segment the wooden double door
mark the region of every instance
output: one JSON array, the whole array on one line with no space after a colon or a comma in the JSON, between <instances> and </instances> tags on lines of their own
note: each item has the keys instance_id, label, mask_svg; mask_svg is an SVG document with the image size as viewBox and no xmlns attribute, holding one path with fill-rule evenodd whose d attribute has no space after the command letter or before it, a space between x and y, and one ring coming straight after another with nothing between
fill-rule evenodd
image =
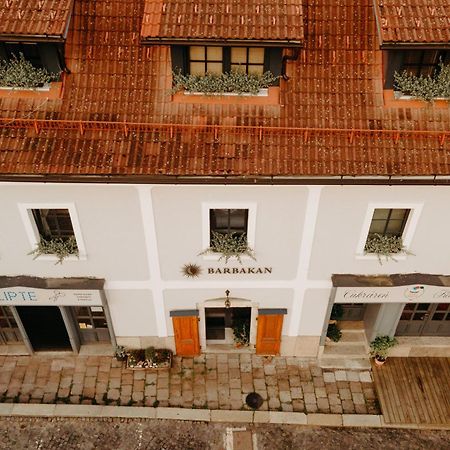
<instances>
[{"instance_id":1,"label":"wooden double door","mask_svg":"<svg viewBox=\"0 0 450 450\"><path fill-rule=\"evenodd\" d=\"M286 310L259 310L257 321L256 354L265 355L277 355L280 353L281 341L281 336L284 314L286 314ZM177 355L182 356L195 356L200 354L199 327L198 311L187 312L181 311L171 311L174 332L176 351Z\"/></svg>"}]
</instances>

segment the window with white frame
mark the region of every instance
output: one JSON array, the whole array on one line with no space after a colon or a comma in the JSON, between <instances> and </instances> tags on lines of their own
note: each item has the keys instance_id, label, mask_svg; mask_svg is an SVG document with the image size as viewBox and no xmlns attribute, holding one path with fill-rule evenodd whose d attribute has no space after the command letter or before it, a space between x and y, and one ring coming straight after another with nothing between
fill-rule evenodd
<instances>
[{"instance_id":1,"label":"window with white frame","mask_svg":"<svg viewBox=\"0 0 450 450\"><path fill-rule=\"evenodd\" d=\"M75 236L71 219L70 214L68 209L32 209L31 212L37 229L39 234L40 238L48 241L59 238L63 240L67 240Z\"/></svg>"},{"instance_id":2,"label":"window with white frame","mask_svg":"<svg viewBox=\"0 0 450 450\"><path fill-rule=\"evenodd\" d=\"M32 248L31 254L33 254L40 259L57 259L60 263L64 258L74 259L86 259L86 253L76 210L75 205L71 203L58 204L50 203L40 203L38 204L19 204L18 206L27 235Z\"/></svg>"},{"instance_id":3,"label":"window with white frame","mask_svg":"<svg viewBox=\"0 0 450 450\"><path fill-rule=\"evenodd\" d=\"M370 253L385 254L387 253L392 254L404 252L403 233L410 213L410 209L400 208L375 208L373 214L364 248L365 252Z\"/></svg>"},{"instance_id":4,"label":"window with white frame","mask_svg":"<svg viewBox=\"0 0 450 450\"><path fill-rule=\"evenodd\" d=\"M241 236L245 233L247 236L248 228L248 209L210 209L209 213L210 219L210 240L214 233L224 234L232 234L236 236Z\"/></svg>"},{"instance_id":5,"label":"window with white frame","mask_svg":"<svg viewBox=\"0 0 450 450\"><path fill-rule=\"evenodd\" d=\"M227 235L226 239L231 236L241 242L244 235L246 242L251 249L255 249L256 213L256 203L248 202L206 202L202 204L202 245L204 249L210 248L212 252L204 254L205 259L217 259L220 255L214 251L212 239L214 235ZM217 241L217 238L213 241Z\"/></svg>"}]
</instances>

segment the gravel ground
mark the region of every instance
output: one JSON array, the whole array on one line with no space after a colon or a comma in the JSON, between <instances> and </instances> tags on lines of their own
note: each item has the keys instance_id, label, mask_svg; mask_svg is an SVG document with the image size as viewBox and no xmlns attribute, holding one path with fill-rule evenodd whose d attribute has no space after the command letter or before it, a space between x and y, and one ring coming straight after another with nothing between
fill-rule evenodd
<instances>
[{"instance_id":1,"label":"gravel ground","mask_svg":"<svg viewBox=\"0 0 450 450\"><path fill-rule=\"evenodd\" d=\"M5 418L0 418L0 449L16 450L27 449L40 449L44 450L57 449L139 450L143 449L160 450L223 450L227 424L211 424L177 421L121 419ZM257 425L246 428L256 434L258 450L317 449L349 449L444 450L450 450L450 432L388 429L364 429L305 427L286 425ZM242 429L243 424L234 425Z\"/></svg>"}]
</instances>

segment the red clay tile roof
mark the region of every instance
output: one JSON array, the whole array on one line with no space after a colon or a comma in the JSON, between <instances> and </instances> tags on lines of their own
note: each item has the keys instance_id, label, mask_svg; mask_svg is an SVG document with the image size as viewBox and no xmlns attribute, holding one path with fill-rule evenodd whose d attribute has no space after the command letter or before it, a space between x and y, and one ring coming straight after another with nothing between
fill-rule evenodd
<instances>
[{"instance_id":1,"label":"red clay tile roof","mask_svg":"<svg viewBox=\"0 0 450 450\"><path fill-rule=\"evenodd\" d=\"M301 0L247 0L243 2L236 0L146 0L142 24L141 34L144 39L207 39L230 40L267 40L301 42L304 37L302 7Z\"/></svg>"},{"instance_id":2,"label":"red clay tile roof","mask_svg":"<svg viewBox=\"0 0 450 450\"><path fill-rule=\"evenodd\" d=\"M375 0L375 8L379 30L380 38L383 44L392 43L440 43L450 45L450 0L408 0L406 3L398 0Z\"/></svg>"},{"instance_id":3,"label":"red clay tile roof","mask_svg":"<svg viewBox=\"0 0 450 450\"><path fill-rule=\"evenodd\" d=\"M0 0L0 35L24 35L61 37L65 35L72 10L74 0Z\"/></svg>"},{"instance_id":4,"label":"red clay tile roof","mask_svg":"<svg viewBox=\"0 0 450 450\"><path fill-rule=\"evenodd\" d=\"M308 32L298 60L287 64L289 81L280 81L281 105L275 106L234 104L230 105L175 103L171 101L171 68L169 46L141 46L140 41L141 20L145 0L75 0L75 11L66 44L67 63L72 73L66 78L63 100L0 98L0 114L12 128L0 128L0 174L42 174L159 176L164 175L208 176L220 175L250 176L303 176L450 175L450 108L439 109L432 105L420 109L405 107L385 107L383 103L382 78L382 56L376 34L375 18L371 0L317 0L309 4L305 12ZM26 118L30 123L15 122L13 118ZM33 119L45 120L33 124ZM226 125L228 129L213 126ZM170 124L192 125L184 127Z\"/></svg>"}]
</instances>

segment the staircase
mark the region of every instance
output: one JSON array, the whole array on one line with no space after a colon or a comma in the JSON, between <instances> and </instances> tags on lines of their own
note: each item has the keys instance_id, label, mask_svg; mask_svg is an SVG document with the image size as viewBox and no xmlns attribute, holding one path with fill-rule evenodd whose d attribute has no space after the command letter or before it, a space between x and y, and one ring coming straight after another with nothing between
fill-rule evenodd
<instances>
[{"instance_id":1,"label":"staircase","mask_svg":"<svg viewBox=\"0 0 450 450\"><path fill-rule=\"evenodd\" d=\"M364 323L361 321L342 321L337 324L342 331L342 336L339 342L327 341L322 354L319 359L319 365L323 368L333 368L362 370L371 368L368 351L369 349L364 329Z\"/></svg>"}]
</instances>

